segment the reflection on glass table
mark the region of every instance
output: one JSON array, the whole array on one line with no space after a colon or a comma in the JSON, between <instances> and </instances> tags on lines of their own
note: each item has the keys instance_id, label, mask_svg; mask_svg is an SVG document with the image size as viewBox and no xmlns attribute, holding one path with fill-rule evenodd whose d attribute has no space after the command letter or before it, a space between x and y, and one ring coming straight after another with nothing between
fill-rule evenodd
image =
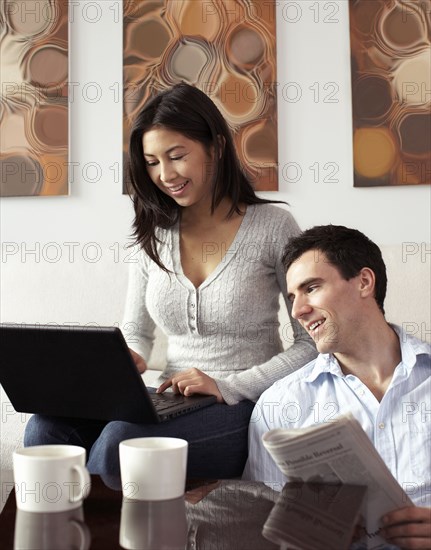
<instances>
[{"instance_id":1,"label":"reflection on glass table","mask_svg":"<svg viewBox=\"0 0 431 550\"><path fill-rule=\"evenodd\" d=\"M121 547L128 550L151 550L155 549L172 550L181 550L186 547L188 530L185 501L183 497L165 501L141 501L124 499L122 504L119 540Z\"/></svg>"},{"instance_id":2,"label":"reflection on glass table","mask_svg":"<svg viewBox=\"0 0 431 550\"><path fill-rule=\"evenodd\" d=\"M360 513L367 487L350 485L339 485L292 482L285 485L280 496L265 523L263 527L264 536L283 548L302 550L326 550L330 549L347 550L351 545L354 535L355 528L360 520Z\"/></svg>"},{"instance_id":3,"label":"reflection on glass table","mask_svg":"<svg viewBox=\"0 0 431 550\"><path fill-rule=\"evenodd\" d=\"M25 519L17 510L15 497L12 491L0 516L0 549L25 548L30 536L33 542L32 548L71 548L111 550L118 548L168 550L271 550L293 548L317 550L321 548L341 550L348 548L360 511L365 491L362 487L289 483L283 488L279 485L271 487L262 483L237 480L209 481L196 483L186 491L185 497L168 501L136 501L123 497L121 486L116 489L106 486L98 476L92 476L92 489L82 508L72 511L72 516L60 517L61 513L45 514Z\"/></svg>"},{"instance_id":4,"label":"reflection on glass table","mask_svg":"<svg viewBox=\"0 0 431 550\"><path fill-rule=\"evenodd\" d=\"M51 512L47 513L31 512L16 509L14 545L14 549L26 550L30 550L42 548L45 550L68 550L74 548L81 550L87 550L90 548L91 538L90 531L84 520L84 514L83 507L81 506L75 509L61 512Z\"/></svg>"}]
</instances>

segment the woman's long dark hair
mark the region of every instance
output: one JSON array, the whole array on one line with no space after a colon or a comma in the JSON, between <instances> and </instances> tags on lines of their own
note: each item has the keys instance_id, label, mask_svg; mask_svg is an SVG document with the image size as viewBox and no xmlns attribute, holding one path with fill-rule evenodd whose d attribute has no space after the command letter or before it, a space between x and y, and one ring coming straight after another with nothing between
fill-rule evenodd
<instances>
[{"instance_id":1,"label":"woman's long dark hair","mask_svg":"<svg viewBox=\"0 0 431 550\"><path fill-rule=\"evenodd\" d=\"M158 254L156 228L168 228L175 224L180 214L181 208L172 198L162 192L152 181L148 174L144 157L142 141L144 133L156 127L162 127L179 133L192 140L202 143L208 152L214 146L214 158L221 160L215 164L211 210L213 213L224 197L229 197L232 204L227 216L232 216L235 212L240 213L239 204L258 204L282 201L271 201L257 197L252 186L241 168L230 131L224 118L211 99L198 89L185 83L181 83L161 92L148 101L136 118L131 131L129 152L130 160L130 172L131 196L134 204L135 216L133 225L135 241L159 267L167 271Z\"/></svg>"}]
</instances>

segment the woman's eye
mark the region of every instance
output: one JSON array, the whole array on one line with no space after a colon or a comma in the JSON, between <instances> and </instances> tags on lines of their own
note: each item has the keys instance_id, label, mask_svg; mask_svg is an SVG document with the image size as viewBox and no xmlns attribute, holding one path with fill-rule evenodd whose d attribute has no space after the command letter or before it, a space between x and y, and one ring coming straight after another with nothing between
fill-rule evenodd
<instances>
[{"instance_id":1,"label":"woman's eye","mask_svg":"<svg viewBox=\"0 0 431 550\"><path fill-rule=\"evenodd\" d=\"M171 157L171 159L169 160L176 161L181 160L183 157L184 156L181 156L177 157Z\"/></svg>"},{"instance_id":2,"label":"woman's eye","mask_svg":"<svg viewBox=\"0 0 431 550\"><path fill-rule=\"evenodd\" d=\"M152 166L156 166L157 162L153 161L146 161L146 165L151 167Z\"/></svg>"}]
</instances>

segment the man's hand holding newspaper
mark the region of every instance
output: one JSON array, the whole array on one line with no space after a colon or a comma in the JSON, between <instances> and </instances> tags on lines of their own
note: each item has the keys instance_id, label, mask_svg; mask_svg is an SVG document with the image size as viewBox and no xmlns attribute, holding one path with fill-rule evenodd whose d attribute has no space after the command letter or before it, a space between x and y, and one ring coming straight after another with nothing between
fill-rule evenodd
<instances>
[{"instance_id":1,"label":"man's hand holding newspaper","mask_svg":"<svg viewBox=\"0 0 431 550\"><path fill-rule=\"evenodd\" d=\"M364 521L364 541L369 549L385 548L384 536L394 544L400 535L400 509L409 508L416 517L409 520L413 526L408 529L417 529L417 514L429 513L429 509L413 507L412 501L393 476L374 447L359 423L351 414L340 416L336 421L314 427L293 430L277 429L267 432L262 438L263 443L281 471L286 476L288 481L300 480L308 482L337 483L367 486L367 492L363 513ZM384 515L388 522L383 525L381 519ZM424 530L426 525L421 522L420 530ZM426 548L429 546L410 546L417 548ZM403 538L403 547L409 548Z\"/></svg>"}]
</instances>

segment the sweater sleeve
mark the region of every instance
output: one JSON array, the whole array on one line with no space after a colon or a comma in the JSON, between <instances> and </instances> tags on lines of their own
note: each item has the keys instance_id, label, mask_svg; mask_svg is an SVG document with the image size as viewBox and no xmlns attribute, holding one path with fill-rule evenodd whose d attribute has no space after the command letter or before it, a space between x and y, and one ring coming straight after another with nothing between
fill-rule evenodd
<instances>
[{"instance_id":1,"label":"sweater sleeve","mask_svg":"<svg viewBox=\"0 0 431 550\"><path fill-rule=\"evenodd\" d=\"M225 378L216 380L219 389L226 403L232 405L246 399L257 401L261 394L275 382L305 365L317 356L315 345L311 338L298 322L291 315L292 306L287 297L287 289L286 276L282 260L284 249L290 238L296 235L301 231L293 218L289 213L285 222L278 230L286 235L284 243L278 251L275 266L277 280L287 309L293 332L294 341L290 347L276 355L263 364L255 365L241 372L229 375Z\"/></svg>"},{"instance_id":2,"label":"sweater sleeve","mask_svg":"<svg viewBox=\"0 0 431 550\"><path fill-rule=\"evenodd\" d=\"M146 303L146 299L148 280L148 264L142 251L136 258L137 261L130 264L128 287L126 301L125 311L122 323L122 330L128 346L138 353L148 362L153 347L155 324L147 309Z\"/></svg>"},{"instance_id":3,"label":"sweater sleeve","mask_svg":"<svg viewBox=\"0 0 431 550\"><path fill-rule=\"evenodd\" d=\"M236 374L232 374L224 379L216 379L216 382L225 402L230 405L235 404L242 400L247 399L253 401L257 401L261 394L275 382L302 367L317 356L317 352L313 343L309 337L300 329L299 331L294 329L294 344L286 350L278 354L263 364L254 366L249 369Z\"/></svg>"}]
</instances>

